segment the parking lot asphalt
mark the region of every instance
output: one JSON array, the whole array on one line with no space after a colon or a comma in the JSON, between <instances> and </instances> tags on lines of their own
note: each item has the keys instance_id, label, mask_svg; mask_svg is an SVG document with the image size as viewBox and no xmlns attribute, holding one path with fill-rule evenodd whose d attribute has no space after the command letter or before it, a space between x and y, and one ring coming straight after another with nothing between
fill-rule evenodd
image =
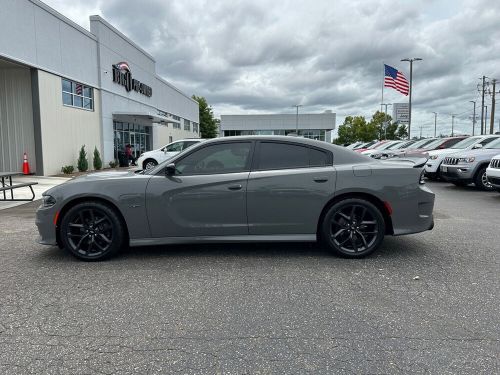
<instances>
[{"instance_id":1,"label":"parking lot asphalt","mask_svg":"<svg viewBox=\"0 0 500 375\"><path fill-rule=\"evenodd\" d=\"M128 249L112 260L98 263L79 262L61 249L35 244L34 212L37 203L0 211L0 374L60 374L191 374L210 373L235 374L304 373L450 373L491 374L500 372L500 192L487 193L443 183L428 183L436 195L434 231L402 237L387 237L381 249L371 257L360 260L348 260L335 257L317 244L196 245Z\"/></svg>"}]
</instances>

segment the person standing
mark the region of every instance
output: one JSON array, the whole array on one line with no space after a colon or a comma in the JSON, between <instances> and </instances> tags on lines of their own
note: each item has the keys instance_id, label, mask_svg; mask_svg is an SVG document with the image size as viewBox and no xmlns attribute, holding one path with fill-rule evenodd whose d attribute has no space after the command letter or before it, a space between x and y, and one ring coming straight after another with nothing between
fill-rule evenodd
<instances>
[{"instance_id":1,"label":"person standing","mask_svg":"<svg viewBox=\"0 0 500 375\"><path fill-rule=\"evenodd\" d=\"M135 166L135 159L133 155L132 147L130 144L126 144L125 149L125 153L127 161L131 161L133 166Z\"/></svg>"}]
</instances>

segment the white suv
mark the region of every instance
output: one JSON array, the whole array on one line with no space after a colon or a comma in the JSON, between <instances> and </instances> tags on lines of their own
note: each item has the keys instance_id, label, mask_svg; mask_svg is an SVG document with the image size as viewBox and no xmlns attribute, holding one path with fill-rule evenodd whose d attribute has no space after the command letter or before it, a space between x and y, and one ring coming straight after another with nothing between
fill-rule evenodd
<instances>
[{"instance_id":1,"label":"white suv","mask_svg":"<svg viewBox=\"0 0 500 375\"><path fill-rule=\"evenodd\" d=\"M466 138L447 149L440 149L428 151L429 158L425 166L425 176L432 180L436 180L440 178L440 166L446 156L466 150L478 149L481 148L490 142L500 137L497 135L483 135L479 136L474 136Z\"/></svg>"},{"instance_id":2,"label":"white suv","mask_svg":"<svg viewBox=\"0 0 500 375\"><path fill-rule=\"evenodd\" d=\"M486 170L486 175L489 183L495 188L499 191L500 191L500 154L493 157L487 169Z\"/></svg>"},{"instance_id":3,"label":"white suv","mask_svg":"<svg viewBox=\"0 0 500 375\"><path fill-rule=\"evenodd\" d=\"M187 148L204 140L205 139L196 139L184 139L173 142L162 147L162 148L146 152L141 154L136 163L138 167L144 170L148 170L154 167L160 163L176 155Z\"/></svg>"}]
</instances>

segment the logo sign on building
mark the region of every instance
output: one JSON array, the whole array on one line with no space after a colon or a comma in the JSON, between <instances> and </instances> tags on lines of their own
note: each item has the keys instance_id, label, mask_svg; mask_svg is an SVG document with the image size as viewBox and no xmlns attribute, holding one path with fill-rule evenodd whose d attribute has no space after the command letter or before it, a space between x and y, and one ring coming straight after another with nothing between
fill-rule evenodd
<instances>
[{"instance_id":1,"label":"logo sign on building","mask_svg":"<svg viewBox=\"0 0 500 375\"><path fill-rule=\"evenodd\" d=\"M409 104L407 103L394 103L393 106L393 121L398 122L402 124L408 124L409 120Z\"/></svg>"},{"instance_id":2,"label":"logo sign on building","mask_svg":"<svg viewBox=\"0 0 500 375\"><path fill-rule=\"evenodd\" d=\"M113 82L122 85L129 92L133 90L142 94L148 97L152 97L152 88L149 86L132 77L131 71L128 63L124 62L120 62L112 66L113 78Z\"/></svg>"}]
</instances>

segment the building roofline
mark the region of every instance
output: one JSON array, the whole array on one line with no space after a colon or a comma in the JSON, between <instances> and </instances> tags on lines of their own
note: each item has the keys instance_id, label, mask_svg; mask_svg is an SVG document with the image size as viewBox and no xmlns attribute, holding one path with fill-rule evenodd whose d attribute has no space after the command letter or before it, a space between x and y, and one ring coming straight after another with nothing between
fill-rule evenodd
<instances>
[{"instance_id":1,"label":"building roofline","mask_svg":"<svg viewBox=\"0 0 500 375\"><path fill-rule=\"evenodd\" d=\"M119 36L125 41L131 45L135 48L136 48L144 54L150 59L154 62L156 63L156 61L154 57L137 44L111 24L99 15L93 15L89 16L90 21L96 21L101 23L107 27Z\"/></svg>"},{"instance_id":2,"label":"building roofline","mask_svg":"<svg viewBox=\"0 0 500 375\"><path fill-rule=\"evenodd\" d=\"M83 27L79 25L65 16L49 6L41 1L37 0L28 0L33 4L46 11L71 27L75 29L95 41L97 41L97 37L89 31Z\"/></svg>"},{"instance_id":3,"label":"building roofline","mask_svg":"<svg viewBox=\"0 0 500 375\"><path fill-rule=\"evenodd\" d=\"M172 84L162 77L157 74L154 76L163 83L167 85L171 88L176 91L180 94L184 96L188 99L197 104L199 104L199 103L187 94L182 91Z\"/></svg>"}]
</instances>

